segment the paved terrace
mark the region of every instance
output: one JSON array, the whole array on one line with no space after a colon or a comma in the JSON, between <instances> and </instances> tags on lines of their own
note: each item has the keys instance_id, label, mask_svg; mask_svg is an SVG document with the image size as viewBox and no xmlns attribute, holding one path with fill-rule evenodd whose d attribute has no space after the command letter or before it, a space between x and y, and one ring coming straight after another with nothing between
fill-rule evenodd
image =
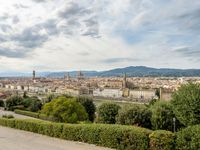
<instances>
[{"instance_id":1,"label":"paved terrace","mask_svg":"<svg viewBox=\"0 0 200 150\"><path fill-rule=\"evenodd\" d=\"M111 150L111 149L100 147L93 145L78 142L68 141L64 140L50 137L45 136L29 132L23 131L5 127L0 126L0 149L3 150Z\"/></svg>"}]
</instances>

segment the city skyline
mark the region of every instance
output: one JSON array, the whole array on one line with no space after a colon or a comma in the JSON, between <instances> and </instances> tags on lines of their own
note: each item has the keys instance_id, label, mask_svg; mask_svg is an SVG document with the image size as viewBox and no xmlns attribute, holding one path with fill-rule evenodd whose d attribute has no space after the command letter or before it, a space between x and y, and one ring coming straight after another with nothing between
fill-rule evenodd
<instances>
[{"instance_id":1,"label":"city skyline","mask_svg":"<svg viewBox=\"0 0 200 150\"><path fill-rule=\"evenodd\" d=\"M31 72L31 70L49 71L90 70L95 70L99 71L130 66L146 66L158 68L194 68L199 69L200 57L199 27L200 9L200 2L196 0L191 1L183 0L171 0L167 1L157 0L118 0L114 1L104 0L84 0L80 1L70 0L59 0L55 1L51 0L8 0L0 2L0 72L8 72L12 71L21 72Z\"/></svg>"}]
</instances>

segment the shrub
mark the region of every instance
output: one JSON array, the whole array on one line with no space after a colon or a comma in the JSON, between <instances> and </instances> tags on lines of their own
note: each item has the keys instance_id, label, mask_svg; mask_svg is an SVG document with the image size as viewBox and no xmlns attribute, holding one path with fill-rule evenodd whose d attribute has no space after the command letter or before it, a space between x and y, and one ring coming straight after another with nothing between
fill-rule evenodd
<instances>
[{"instance_id":1,"label":"shrub","mask_svg":"<svg viewBox=\"0 0 200 150\"><path fill-rule=\"evenodd\" d=\"M151 128L151 112L148 108L143 105L134 105L127 107L123 107L119 112L117 119L117 123L124 125L135 125L148 128Z\"/></svg>"},{"instance_id":2,"label":"shrub","mask_svg":"<svg viewBox=\"0 0 200 150\"><path fill-rule=\"evenodd\" d=\"M150 141L150 145L149 143L150 148L148 149L153 150L174 150L175 148L175 136L172 132L168 131L160 130L158 130L153 132L149 135Z\"/></svg>"},{"instance_id":3,"label":"shrub","mask_svg":"<svg viewBox=\"0 0 200 150\"><path fill-rule=\"evenodd\" d=\"M186 126L198 124L200 124L200 88L200 84L196 84L188 83L190 84L183 85L180 87L178 91L173 94L173 96L172 103L176 117L180 120L181 124L182 123Z\"/></svg>"},{"instance_id":4,"label":"shrub","mask_svg":"<svg viewBox=\"0 0 200 150\"><path fill-rule=\"evenodd\" d=\"M8 127L15 128L15 119L14 119L0 118L0 125Z\"/></svg>"},{"instance_id":5,"label":"shrub","mask_svg":"<svg viewBox=\"0 0 200 150\"><path fill-rule=\"evenodd\" d=\"M39 118L39 113L32 112L28 111L25 111L16 109L13 111L17 114L19 114L32 117L35 118Z\"/></svg>"},{"instance_id":6,"label":"shrub","mask_svg":"<svg viewBox=\"0 0 200 150\"><path fill-rule=\"evenodd\" d=\"M95 124L69 124L53 123L44 121L32 120L22 120L14 119L10 120L6 119L0 119L0 125L12 127L17 129L24 130L32 132L46 135L54 137L57 137L69 140L84 142L104 146L121 150L132 150L130 149L139 150L144 150L148 149L149 138L149 134L151 134L151 131L143 128L126 126L117 125Z\"/></svg>"},{"instance_id":7,"label":"shrub","mask_svg":"<svg viewBox=\"0 0 200 150\"><path fill-rule=\"evenodd\" d=\"M40 110L41 110L42 104L42 102L36 97L27 97L23 99L23 104L27 111L28 110L34 112L36 112Z\"/></svg>"},{"instance_id":8,"label":"shrub","mask_svg":"<svg viewBox=\"0 0 200 150\"><path fill-rule=\"evenodd\" d=\"M157 102L153 105L150 108L150 109L152 113L151 121L152 125L152 128L156 130L160 130L159 129L163 130L167 130L172 131L173 129L173 119L175 116L174 112L173 114L173 109L171 104L168 102L163 101L159 101ZM176 127L177 129L181 127L181 125L177 118L176 120Z\"/></svg>"},{"instance_id":9,"label":"shrub","mask_svg":"<svg viewBox=\"0 0 200 150\"><path fill-rule=\"evenodd\" d=\"M93 101L94 100L88 97L77 97L76 100L78 102L82 104L80 105L83 105L85 109L88 114L88 117L91 122L93 122L95 117L95 113L96 109L95 105Z\"/></svg>"},{"instance_id":10,"label":"shrub","mask_svg":"<svg viewBox=\"0 0 200 150\"><path fill-rule=\"evenodd\" d=\"M3 118L11 119L15 117L14 116L10 114L11 115L2 115Z\"/></svg>"},{"instance_id":11,"label":"shrub","mask_svg":"<svg viewBox=\"0 0 200 150\"><path fill-rule=\"evenodd\" d=\"M177 150L196 150L200 149L200 125L194 125L196 126L191 126L186 128L182 130L177 133L176 144L177 144L176 147Z\"/></svg>"},{"instance_id":12,"label":"shrub","mask_svg":"<svg viewBox=\"0 0 200 150\"><path fill-rule=\"evenodd\" d=\"M45 120L48 121L56 121L52 116L48 116L45 114L39 114L39 119Z\"/></svg>"},{"instance_id":13,"label":"shrub","mask_svg":"<svg viewBox=\"0 0 200 150\"><path fill-rule=\"evenodd\" d=\"M4 101L2 100L0 100L0 107L4 107Z\"/></svg>"},{"instance_id":14,"label":"shrub","mask_svg":"<svg viewBox=\"0 0 200 150\"><path fill-rule=\"evenodd\" d=\"M17 106L18 106L22 105L23 101L23 98L17 95L16 95L9 97L6 101L6 105L7 109L13 111L16 107Z\"/></svg>"},{"instance_id":15,"label":"shrub","mask_svg":"<svg viewBox=\"0 0 200 150\"><path fill-rule=\"evenodd\" d=\"M115 124L116 120L116 116L118 115L118 112L120 108L120 106L116 104L112 103L103 103L103 104L99 106L98 111L98 119L97 121L101 123L114 124Z\"/></svg>"},{"instance_id":16,"label":"shrub","mask_svg":"<svg viewBox=\"0 0 200 150\"><path fill-rule=\"evenodd\" d=\"M46 100L46 102L50 102L57 97L55 96L57 95L52 94L48 94L50 95L47 95Z\"/></svg>"},{"instance_id":17,"label":"shrub","mask_svg":"<svg viewBox=\"0 0 200 150\"><path fill-rule=\"evenodd\" d=\"M148 136L151 132L151 131L144 129L135 127L131 127L114 125L90 124L92 125L81 125L77 124L79 125L63 125L63 131L62 138L69 140L79 141L84 142L95 144L112 148L121 149L121 150L128 149L140 150L147 149L148 147Z\"/></svg>"},{"instance_id":18,"label":"shrub","mask_svg":"<svg viewBox=\"0 0 200 150\"><path fill-rule=\"evenodd\" d=\"M82 121L87 120L88 115L85 110L83 106L79 103L75 101L75 100L71 98L60 97L58 98L53 100L49 103L45 104L42 110L41 109L41 113L46 115L49 117L53 117L55 121L62 122L73 123L77 123L78 121Z\"/></svg>"}]
</instances>

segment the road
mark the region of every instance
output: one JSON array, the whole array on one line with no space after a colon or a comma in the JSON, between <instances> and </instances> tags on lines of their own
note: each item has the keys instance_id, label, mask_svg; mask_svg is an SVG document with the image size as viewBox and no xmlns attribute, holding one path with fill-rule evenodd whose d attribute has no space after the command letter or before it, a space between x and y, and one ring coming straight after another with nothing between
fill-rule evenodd
<instances>
[{"instance_id":1,"label":"road","mask_svg":"<svg viewBox=\"0 0 200 150\"><path fill-rule=\"evenodd\" d=\"M3 150L111 150L111 149L100 147L94 145L77 142L69 141L64 140L50 137L45 136L29 132L23 131L5 127L0 126L0 149Z\"/></svg>"}]
</instances>

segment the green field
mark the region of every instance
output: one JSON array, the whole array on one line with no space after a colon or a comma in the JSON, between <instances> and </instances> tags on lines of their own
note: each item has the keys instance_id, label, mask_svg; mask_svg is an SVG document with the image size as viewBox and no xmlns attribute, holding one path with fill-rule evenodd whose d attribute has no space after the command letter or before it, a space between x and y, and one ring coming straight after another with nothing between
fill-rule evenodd
<instances>
[{"instance_id":1,"label":"green field","mask_svg":"<svg viewBox=\"0 0 200 150\"><path fill-rule=\"evenodd\" d=\"M143 103L132 102L124 101L115 100L105 99L94 99L94 102L97 108L98 107L102 104L105 103L115 103L123 107L124 106L134 104L142 104L143 106Z\"/></svg>"}]
</instances>

